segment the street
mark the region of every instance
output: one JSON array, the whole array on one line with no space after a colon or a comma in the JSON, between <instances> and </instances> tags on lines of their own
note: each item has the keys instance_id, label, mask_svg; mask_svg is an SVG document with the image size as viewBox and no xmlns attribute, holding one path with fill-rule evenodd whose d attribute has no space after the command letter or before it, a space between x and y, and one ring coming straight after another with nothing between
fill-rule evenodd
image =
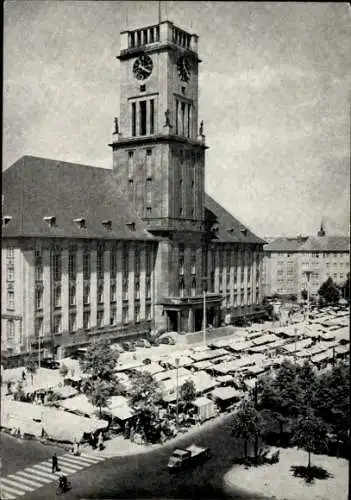
<instances>
[{"instance_id":1,"label":"street","mask_svg":"<svg viewBox=\"0 0 351 500\"><path fill-rule=\"evenodd\" d=\"M193 443L202 446L210 447L212 456L207 462L174 474L170 474L167 468L168 457L176 445L167 445L159 450L137 456L119 457L108 459L86 470L77 473L69 477L72 483L72 490L65 494L65 499L69 500L86 498L90 499L97 498L101 499L116 498L126 499L133 498L211 498L215 499L226 498L242 499L247 498L240 494L230 494L224 490L223 476L231 467L236 456L242 455L243 445L230 435L232 415L228 415L219 424L201 432L196 437L186 436L177 446L186 447ZM20 498L28 500L37 500L51 498L56 488L51 484Z\"/></svg>"},{"instance_id":2,"label":"street","mask_svg":"<svg viewBox=\"0 0 351 500\"><path fill-rule=\"evenodd\" d=\"M52 457L54 451L59 456L66 451L62 448L43 444L34 440L26 440L18 439L3 432L0 435L1 448L0 453L2 467L0 472L2 477L12 474L31 465Z\"/></svg>"}]
</instances>

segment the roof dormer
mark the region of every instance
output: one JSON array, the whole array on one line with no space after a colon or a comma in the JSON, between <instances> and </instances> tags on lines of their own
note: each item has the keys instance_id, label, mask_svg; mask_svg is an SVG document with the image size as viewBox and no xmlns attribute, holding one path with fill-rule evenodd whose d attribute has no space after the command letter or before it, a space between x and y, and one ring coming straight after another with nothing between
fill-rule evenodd
<instances>
[{"instance_id":1,"label":"roof dormer","mask_svg":"<svg viewBox=\"0 0 351 500\"><path fill-rule=\"evenodd\" d=\"M49 227L53 227L56 226L56 217L54 216L44 216L43 219L49 226Z\"/></svg>"},{"instance_id":2,"label":"roof dormer","mask_svg":"<svg viewBox=\"0 0 351 500\"><path fill-rule=\"evenodd\" d=\"M2 220L3 226L7 225L12 219L12 216L6 215L5 214L2 218Z\"/></svg>"},{"instance_id":3,"label":"roof dormer","mask_svg":"<svg viewBox=\"0 0 351 500\"><path fill-rule=\"evenodd\" d=\"M110 220L102 220L101 222L104 227L109 230L111 230L112 226L112 221Z\"/></svg>"},{"instance_id":4,"label":"roof dormer","mask_svg":"<svg viewBox=\"0 0 351 500\"><path fill-rule=\"evenodd\" d=\"M86 222L85 218L76 218L72 220L74 221L73 222L80 228L81 228L81 229L86 227Z\"/></svg>"}]
</instances>

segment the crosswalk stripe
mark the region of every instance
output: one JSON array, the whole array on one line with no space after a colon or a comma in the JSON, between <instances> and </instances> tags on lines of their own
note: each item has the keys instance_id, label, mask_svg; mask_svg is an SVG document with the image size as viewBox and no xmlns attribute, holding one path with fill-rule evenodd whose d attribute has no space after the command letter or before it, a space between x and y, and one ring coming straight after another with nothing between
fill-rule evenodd
<instances>
[{"instance_id":1,"label":"crosswalk stripe","mask_svg":"<svg viewBox=\"0 0 351 500\"><path fill-rule=\"evenodd\" d=\"M24 471L29 473L37 479L40 480L48 479L52 480L52 474L45 473L44 471L41 471L37 469L32 468L28 468Z\"/></svg>"},{"instance_id":2,"label":"crosswalk stripe","mask_svg":"<svg viewBox=\"0 0 351 500\"><path fill-rule=\"evenodd\" d=\"M40 488L41 487L43 482L51 482L51 479L47 478L41 478L33 477L33 475L24 471L20 471L16 473L16 476L20 476L21 480L25 480L26 482L31 483L37 487L38 488ZM37 481L41 480L40 481L40 482Z\"/></svg>"},{"instance_id":3,"label":"crosswalk stripe","mask_svg":"<svg viewBox=\"0 0 351 500\"><path fill-rule=\"evenodd\" d=\"M61 459L60 462L60 466L59 464L60 468L63 463L63 466L78 467L85 467L88 465L78 461L72 461L68 459Z\"/></svg>"},{"instance_id":4,"label":"crosswalk stripe","mask_svg":"<svg viewBox=\"0 0 351 500\"><path fill-rule=\"evenodd\" d=\"M9 483L9 486L12 487L16 487L16 489L23 490L24 492L33 490L33 488L28 486L22 485L22 484L20 485L15 481L5 478L4 477L1 481L1 484L5 486ZM26 493L21 493L24 494Z\"/></svg>"},{"instance_id":5,"label":"crosswalk stripe","mask_svg":"<svg viewBox=\"0 0 351 500\"><path fill-rule=\"evenodd\" d=\"M16 498L16 496L15 496L1 492L0 493L0 498L3 500L15 500Z\"/></svg>"},{"instance_id":6,"label":"crosswalk stripe","mask_svg":"<svg viewBox=\"0 0 351 500\"><path fill-rule=\"evenodd\" d=\"M18 480L18 479L26 485L27 484L30 486L37 488L41 487L42 485L43 484L27 479L26 474L23 478L22 475L24 473L20 472L18 472L15 474L7 476L7 479L13 479Z\"/></svg>"},{"instance_id":7,"label":"crosswalk stripe","mask_svg":"<svg viewBox=\"0 0 351 500\"><path fill-rule=\"evenodd\" d=\"M83 461L80 457L68 456L63 456L65 457L60 457L60 463L63 461L69 462L73 464L73 463L77 464L82 464L86 466L91 465L93 464L83 459Z\"/></svg>"},{"instance_id":8,"label":"crosswalk stripe","mask_svg":"<svg viewBox=\"0 0 351 500\"><path fill-rule=\"evenodd\" d=\"M5 493L5 499L7 498L9 500L14 499L19 496L26 494L25 492L21 492L21 493L14 489L7 486L1 485L1 498L3 498L4 491ZM9 492L10 493L7 493L5 492ZM13 496L14 495L16 496Z\"/></svg>"},{"instance_id":9,"label":"crosswalk stripe","mask_svg":"<svg viewBox=\"0 0 351 500\"><path fill-rule=\"evenodd\" d=\"M85 458L83 459L89 460L94 463L96 463L100 461L105 459L105 457L99 456L98 455L96 456L82 454L80 457L81 458Z\"/></svg>"}]
</instances>

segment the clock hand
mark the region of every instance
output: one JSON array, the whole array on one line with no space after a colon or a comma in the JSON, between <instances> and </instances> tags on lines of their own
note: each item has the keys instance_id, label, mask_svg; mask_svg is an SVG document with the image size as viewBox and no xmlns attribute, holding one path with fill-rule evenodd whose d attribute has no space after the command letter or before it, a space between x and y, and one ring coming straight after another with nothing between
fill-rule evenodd
<instances>
[{"instance_id":1,"label":"clock hand","mask_svg":"<svg viewBox=\"0 0 351 500\"><path fill-rule=\"evenodd\" d=\"M148 73L151 73L151 70L148 69L141 65L139 65L139 69L140 69Z\"/></svg>"}]
</instances>

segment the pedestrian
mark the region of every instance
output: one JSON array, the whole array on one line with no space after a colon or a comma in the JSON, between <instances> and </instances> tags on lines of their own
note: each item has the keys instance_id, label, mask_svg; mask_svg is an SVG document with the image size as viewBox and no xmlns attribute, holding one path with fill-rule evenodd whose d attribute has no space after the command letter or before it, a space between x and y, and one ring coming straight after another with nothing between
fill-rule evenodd
<instances>
[{"instance_id":1,"label":"pedestrian","mask_svg":"<svg viewBox=\"0 0 351 500\"><path fill-rule=\"evenodd\" d=\"M22 380L25 381L26 379L26 375L24 369L22 372Z\"/></svg>"},{"instance_id":2,"label":"pedestrian","mask_svg":"<svg viewBox=\"0 0 351 500\"><path fill-rule=\"evenodd\" d=\"M58 463L58 459L56 453L54 453L52 457L52 473L58 472L59 470Z\"/></svg>"},{"instance_id":3,"label":"pedestrian","mask_svg":"<svg viewBox=\"0 0 351 500\"><path fill-rule=\"evenodd\" d=\"M102 450L103 448L103 436L101 431L98 436L98 446L99 450Z\"/></svg>"}]
</instances>

